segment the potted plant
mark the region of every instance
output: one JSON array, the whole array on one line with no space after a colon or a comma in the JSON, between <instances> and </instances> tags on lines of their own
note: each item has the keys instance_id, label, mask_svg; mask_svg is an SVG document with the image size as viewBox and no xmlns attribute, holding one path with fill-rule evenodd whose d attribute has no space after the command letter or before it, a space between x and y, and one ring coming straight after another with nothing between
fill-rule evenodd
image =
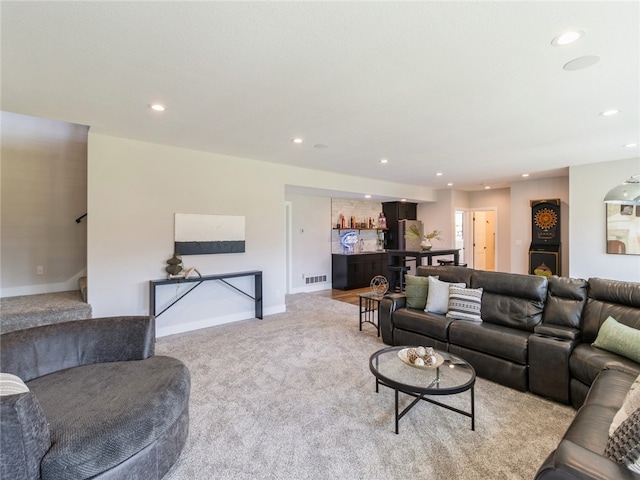
<instances>
[{"instance_id":1,"label":"potted plant","mask_svg":"<svg viewBox=\"0 0 640 480\"><path fill-rule=\"evenodd\" d=\"M429 233L422 236L420 230L416 224L409 226L405 234L405 238L409 240L421 240L421 247L425 250L429 250L433 247L431 241L435 239L436 240L441 241L441 231L435 230Z\"/></svg>"}]
</instances>

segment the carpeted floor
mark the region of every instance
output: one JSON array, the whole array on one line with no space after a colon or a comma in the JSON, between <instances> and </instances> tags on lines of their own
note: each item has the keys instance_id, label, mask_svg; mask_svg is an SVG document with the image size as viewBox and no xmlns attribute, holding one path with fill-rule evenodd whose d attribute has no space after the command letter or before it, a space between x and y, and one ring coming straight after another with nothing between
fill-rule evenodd
<instances>
[{"instance_id":1,"label":"carpeted floor","mask_svg":"<svg viewBox=\"0 0 640 480\"><path fill-rule=\"evenodd\" d=\"M400 422L400 435L394 434L394 391L384 388L375 394L375 381L368 364L370 355L384 346L371 325L364 325L362 333L358 331L358 307L307 293L287 296L287 312L267 317L263 320L250 320L158 339L156 354L171 355L184 361L190 369L192 377L189 438L180 459L167 476L166 480L253 479L525 479L533 477L538 467L556 445L575 414L573 409L527 393L522 393L479 378L476 384L476 431L471 431L468 418L423 402L408 413ZM469 409L469 392L445 398L450 404ZM403 396L403 404L409 403L410 397Z\"/></svg>"}]
</instances>

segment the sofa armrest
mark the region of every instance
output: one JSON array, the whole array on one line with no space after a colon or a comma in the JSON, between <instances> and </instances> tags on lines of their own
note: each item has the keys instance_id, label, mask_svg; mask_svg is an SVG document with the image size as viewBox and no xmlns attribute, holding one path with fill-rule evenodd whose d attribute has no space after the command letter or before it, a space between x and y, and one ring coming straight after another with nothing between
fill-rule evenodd
<instances>
[{"instance_id":1,"label":"sofa armrest","mask_svg":"<svg viewBox=\"0 0 640 480\"><path fill-rule=\"evenodd\" d=\"M593 452L568 440L562 440L555 451L547 459L537 472L535 479L553 480L558 479L578 479L609 480L613 479L624 480L640 480L640 474L635 473L624 466L613 461L604 456Z\"/></svg>"},{"instance_id":2,"label":"sofa armrest","mask_svg":"<svg viewBox=\"0 0 640 480\"><path fill-rule=\"evenodd\" d=\"M575 341L580 339L580 331L576 328L554 325L548 325L542 324L534 327L534 332L537 334L549 337L555 337L557 338Z\"/></svg>"},{"instance_id":3,"label":"sofa armrest","mask_svg":"<svg viewBox=\"0 0 640 480\"><path fill-rule=\"evenodd\" d=\"M155 319L151 316L133 316L131 317L112 317L74 321L48 325L15 331L0 335L0 363L4 372L11 373L18 376L25 382L53 372L82 365L107 362L141 360L153 355L155 346Z\"/></svg>"},{"instance_id":4,"label":"sofa armrest","mask_svg":"<svg viewBox=\"0 0 640 480\"><path fill-rule=\"evenodd\" d=\"M406 307L406 295L393 293L385 295L383 299L380 301L378 315L378 321L383 342L388 345L394 345L393 340L393 314L397 309Z\"/></svg>"},{"instance_id":5,"label":"sofa armrest","mask_svg":"<svg viewBox=\"0 0 640 480\"><path fill-rule=\"evenodd\" d=\"M47 422L39 402L31 392L0 396L0 416L2 420L2 427L0 433L0 478L22 480L40 479L40 462L51 446L51 440Z\"/></svg>"}]
</instances>

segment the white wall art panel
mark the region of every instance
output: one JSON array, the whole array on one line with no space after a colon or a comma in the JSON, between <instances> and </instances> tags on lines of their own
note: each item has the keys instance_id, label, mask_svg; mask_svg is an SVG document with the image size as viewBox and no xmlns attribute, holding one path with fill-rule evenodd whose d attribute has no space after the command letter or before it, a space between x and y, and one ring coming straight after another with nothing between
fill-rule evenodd
<instances>
[{"instance_id":1,"label":"white wall art panel","mask_svg":"<svg viewBox=\"0 0 640 480\"><path fill-rule=\"evenodd\" d=\"M175 253L182 255L216 254L231 253L245 253L245 216L239 216L188 214L183 214L175 213Z\"/></svg>"}]
</instances>

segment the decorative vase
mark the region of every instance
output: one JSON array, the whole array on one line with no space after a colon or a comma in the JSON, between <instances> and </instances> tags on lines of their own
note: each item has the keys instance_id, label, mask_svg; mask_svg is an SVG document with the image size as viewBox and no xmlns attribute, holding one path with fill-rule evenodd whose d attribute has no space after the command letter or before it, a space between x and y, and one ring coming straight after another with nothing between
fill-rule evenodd
<instances>
[{"instance_id":1,"label":"decorative vase","mask_svg":"<svg viewBox=\"0 0 640 480\"><path fill-rule=\"evenodd\" d=\"M423 239L423 241L421 243L421 248L424 250L431 250L432 246L431 241L428 239Z\"/></svg>"}]
</instances>

